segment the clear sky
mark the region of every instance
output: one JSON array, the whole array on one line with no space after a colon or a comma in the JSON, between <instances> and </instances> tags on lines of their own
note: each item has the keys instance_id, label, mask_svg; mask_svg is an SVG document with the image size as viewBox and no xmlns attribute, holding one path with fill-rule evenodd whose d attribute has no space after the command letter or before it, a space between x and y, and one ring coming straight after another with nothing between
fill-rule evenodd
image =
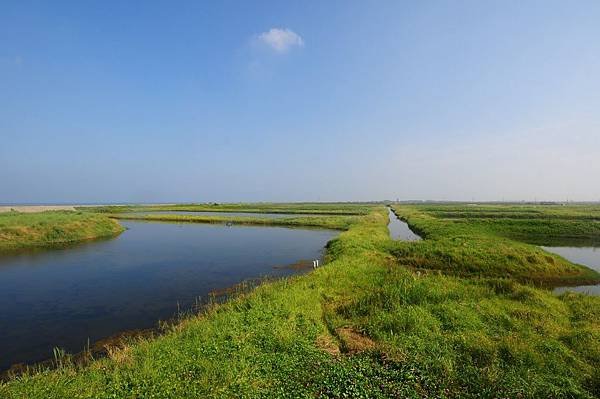
<instances>
[{"instance_id":1,"label":"clear sky","mask_svg":"<svg viewBox=\"0 0 600 399\"><path fill-rule=\"evenodd\" d=\"M531 200L600 200L600 1L274 1L270 2L240 1L141 2L127 1L14 1L0 2L0 202L104 202L364 200L376 199Z\"/></svg>"}]
</instances>

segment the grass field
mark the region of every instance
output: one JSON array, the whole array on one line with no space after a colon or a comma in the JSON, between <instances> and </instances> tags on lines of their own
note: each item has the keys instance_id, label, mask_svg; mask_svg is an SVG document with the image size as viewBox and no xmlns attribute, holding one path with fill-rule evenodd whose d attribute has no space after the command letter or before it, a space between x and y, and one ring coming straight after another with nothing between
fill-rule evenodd
<instances>
[{"instance_id":1,"label":"grass field","mask_svg":"<svg viewBox=\"0 0 600 399\"><path fill-rule=\"evenodd\" d=\"M411 227L428 239L413 245L401 242L394 243L391 250L402 263L418 269L434 269L457 275L495 277L509 277L529 282L563 284L580 284L586 282L598 282L599 274L585 267L575 265L559 256L547 252L532 243L549 244L568 241L571 245L575 242L587 243L600 239L600 224L592 220L575 218L580 212L579 208L560 209L563 218L552 208L547 210L515 207L431 206L405 206L394 206L396 213L408 222Z\"/></svg>"},{"instance_id":2,"label":"grass field","mask_svg":"<svg viewBox=\"0 0 600 399\"><path fill-rule=\"evenodd\" d=\"M223 213L223 216L217 216L166 214L160 214L158 211L157 214L128 214L124 213L106 214L112 218L124 220L136 220L172 222L180 222L218 224L230 223L238 225L252 225L296 227L314 227L345 230L360 219L356 216L345 216L339 215L323 216L272 218L250 217L230 217Z\"/></svg>"},{"instance_id":3,"label":"grass field","mask_svg":"<svg viewBox=\"0 0 600 399\"><path fill-rule=\"evenodd\" d=\"M102 215L68 211L49 211L36 213L22 213L12 212L0 213L0 251L10 251L31 248L56 247L91 239L114 236L123 231L119 223Z\"/></svg>"},{"instance_id":4,"label":"grass field","mask_svg":"<svg viewBox=\"0 0 600 399\"><path fill-rule=\"evenodd\" d=\"M147 211L199 211L219 212L276 213L295 214L293 213L308 214L337 215L363 215L369 212L372 204L332 203L252 203L251 204L241 203L221 204L212 203L208 204L185 204L163 205L129 205L86 207L78 207L77 209L82 211L104 213L117 213Z\"/></svg>"},{"instance_id":5,"label":"grass field","mask_svg":"<svg viewBox=\"0 0 600 399\"><path fill-rule=\"evenodd\" d=\"M333 397L386 398L390 397L533 398L591 398L600 396L600 298L568 293L557 297L550 292L517 281L551 274L549 264L541 263L540 270L528 266L516 273L513 262L494 265L485 248L493 237L503 238L509 256L512 250L529 257L532 246L504 237L501 229L467 228L461 223L443 219L420 207L396 207L430 242L483 236L477 250L466 252L480 264L473 273L444 273L424 267L418 270L404 251L428 259L431 248L421 243L401 244L388 239L386 209L380 206L353 224L328 245L327 264L312 273L267 283L224 304L216 305L169 328L163 336L133 342L111 350L111 355L83 367L70 364L68 356L57 356L58 369L26 374L0 386L0 398L62 398ZM457 249L442 241L439 253L452 253ZM559 264L580 274L581 270L561 259ZM457 269L465 269L468 262L456 262Z\"/></svg>"}]
</instances>

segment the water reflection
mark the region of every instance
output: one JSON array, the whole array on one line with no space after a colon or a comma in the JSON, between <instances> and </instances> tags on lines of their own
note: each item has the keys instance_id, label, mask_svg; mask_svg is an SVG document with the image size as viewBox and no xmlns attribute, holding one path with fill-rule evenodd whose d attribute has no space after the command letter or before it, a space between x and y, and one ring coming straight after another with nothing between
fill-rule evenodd
<instances>
[{"instance_id":1,"label":"water reflection","mask_svg":"<svg viewBox=\"0 0 600 399\"><path fill-rule=\"evenodd\" d=\"M227 212L205 211L142 211L138 212L129 212L124 214L129 215L150 215L171 214L197 216L207 216L230 217L246 217L269 218L279 218L304 217L329 216L325 214L313 214L291 213L270 213L248 212Z\"/></svg>"},{"instance_id":2,"label":"water reflection","mask_svg":"<svg viewBox=\"0 0 600 399\"><path fill-rule=\"evenodd\" d=\"M551 247L541 246L545 250L557 254L574 263L583 265L600 272L600 247ZM568 291L572 291L584 293L592 295L600 295L600 284L596 285L586 285L570 287L559 287L554 290L555 293L562 293Z\"/></svg>"},{"instance_id":3,"label":"water reflection","mask_svg":"<svg viewBox=\"0 0 600 399\"><path fill-rule=\"evenodd\" d=\"M228 227L221 225L158 223L126 221L121 223L129 229L116 239L95 242L63 249L0 257L0 368L6 368L14 363L39 361L51 357L53 346L63 347L70 352L76 352L84 348L88 340L93 342L124 330L154 327L158 320L172 317L179 307L183 309L191 307L198 296L205 297L210 291L231 286L244 280L264 276L282 276L299 272L294 268L281 267L299 261L319 258L326 243L337 233L333 231L260 227Z\"/></svg>"},{"instance_id":4,"label":"water reflection","mask_svg":"<svg viewBox=\"0 0 600 399\"><path fill-rule=\"evenodd\" d=\"M391 238L395 240L416 241L421 240L421 237L413 232L409 227L407 223L397 217L394 213L391 208L388 208L389 214L389 221L388 228Z\"/></svg>"}]
</instances>

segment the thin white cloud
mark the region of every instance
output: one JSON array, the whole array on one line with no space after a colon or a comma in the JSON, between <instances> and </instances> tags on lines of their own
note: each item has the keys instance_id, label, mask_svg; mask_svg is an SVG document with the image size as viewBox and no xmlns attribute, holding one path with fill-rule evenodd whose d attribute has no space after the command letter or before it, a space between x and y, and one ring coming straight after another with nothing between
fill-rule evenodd
<instances>
[{"instance_id":1,"label":"thin white cloud","mask_svg":"<svg viewBox=\"0 0 600 399\"><path fill-rule=\"evenodd\" d=\"M258 35L258 40L271 48L277 52L284 53L288 51L295 46L300 47L304 47L304 42L301 36L289 29L270 28L271 29Z\"/></svg>"}]
</instances>

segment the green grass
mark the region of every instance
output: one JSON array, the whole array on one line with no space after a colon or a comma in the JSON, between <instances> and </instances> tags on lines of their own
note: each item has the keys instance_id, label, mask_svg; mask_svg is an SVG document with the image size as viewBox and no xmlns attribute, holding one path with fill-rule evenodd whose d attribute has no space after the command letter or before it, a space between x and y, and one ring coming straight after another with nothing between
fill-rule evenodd
<instances>
[{"instance_id":1,"label":"green grass","mask_svg":"<svg viewBox=\"0 0 600 399\"><path fill-rule=\"evenodd\" d=\"M354 224L329 244L326 265L308 274L265 284L224 304L214 306L173 326L161 337L136 341L87 366L79 367L62 358L59 369L24 375L0 386L0 398L77 398L318 397L387 398L391 397L532 398L591 398L600 396L600 298L573 294L554 296L548 291L521 284L511 278L461 277L405 267L402 257L392 256L396 244L388 238L386 209L380 207ZM408 215L435 240L441 239L442 228L427 230L429 215ZM419 243L406 244L420 249Z\"/></svg>"},{"instance_id":2,"label":"green grass","mask_svg":"<svg viewBox=\"0 0 600 399\"><path fill-rule=\"evenodd\" d=\"M373 204L337 203L256 203L248 204L244 203L218 204L212 204L185 204L163 205L125 205L109 206L87 207L77 207L78 210L90 212L107 213L141 212L152 211L194 211L225 212L266 213L280 213L291 214L298 213L302 214L329 215L363 215L369 212Z\"/></svg>"},{"instance_id":3,"label":"green grass","mask_svg":"<svg viewBox=\"0 0 600 399\"><path fill-rule=\"evenodd\" d=\"M390 250L402 263L418 269L433 269L456 275L476 277L509 277L525 281L549 284L563 284L567 285L600 282L600 274L586 267L574 264L557 255L546 252L531 242L554 243L566 240L585 241L600 239L600 223L589 220L573 220L565 210L566 219L560 219L555 216L548 218L538 210L538 217L519 218L495 217L496 213L509 214L512 208L498 209L495 213L486 208L483 213L490 216L472 217L473 207L462 207L451 206L452 218L443 217L446 208L442 206L394 206L396 213L406 220L413 229L419 232L427 239L413 245L402 242L393 243Z\"/></svg>"},{"instance_id":4,"label":"green grass","mask_svg":"<svg viewBox=\"0 0 600 399\"><path fill-rule=\"evenodd\" d=\"M177 214L160 214L158 211L157 214L142 214L144 215L121 213L109 214L109 216L116 219L129 220L161 221L166 222L181 222L198 223L215 224L232 223L238 225L285 226L290 227L314 227L345 230L355 223L359 220L357 216L321 216L274 218L246 217L210 216L181 215Z\"/></svg>"},{"instance_id":5,"label":"green grass","mask_svg":"<svg viewBox=\"0 0 600 399\"><path fill-rule=\"evenodd\" d=\"M0 251L11 251L29 248L38 248L60 246L91 239L114 236L123 231L119 223L105 216L79 212L63 211L48 211L36 213L20 213L14 212L0 213Z\"/></svg>"},{"instance_id":6,"label":"green grass","mask_svg":"<svg viewBox=\"0 0 600 399\"><path fill-rule=\"evenodd\" d=\"M600 205L571 205L567 206L553 205L491 205L485 204L483 205L419 205L418 208L422 211L440 218L490 218L497 219L501 218L520 219L537 219L588 220L600 220Z\"/></svg>"}]
</instances>

